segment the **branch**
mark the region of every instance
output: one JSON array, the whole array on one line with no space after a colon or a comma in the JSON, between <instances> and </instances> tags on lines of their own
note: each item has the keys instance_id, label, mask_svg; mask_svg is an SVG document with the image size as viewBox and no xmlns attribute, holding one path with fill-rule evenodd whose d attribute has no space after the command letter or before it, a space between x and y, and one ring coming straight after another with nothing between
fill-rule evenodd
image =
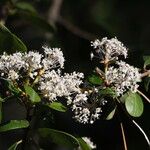
<instances>
[{"instance_id":1,"label":"branch","mask_svg":"<svg viewBox=\"0 0 150 150\"><path fill-rule=\"evenodd\" d=\"M141 78L145 77L150 75L150 70L147 70L147 71L141 74Z\"/></svg>"},{"instance_id":2,"label":"branch","mask_svg":"<svg viewBox=\"0 0 150 150\"><path fill-rule=\"evenodd\" d=\"M60 16L59 15L57 22L63 26L65 26L63 27L67 29L67 30L80 37L87 40L93 40L97 37L96 36L83 30L82 30L76 26L74 25L70 22L64 18Z\"/></svg>"},{"instance_id":3,"label":"branch","mask_svg":"<svg viewBox=\"0 0 150 150\"><path fill-rule=\"evenodd\" d=\"M150 99L144 94L140 91L138 90L136 91L142 96L150 103Z\"/></svg>"},{"instance_id":4,"label":"branch","mask_svg":"<svg viewBox=\"0 0 150 150\"><path fill-rule=\"evenodd\" d=\"M122 122L120 124L122 135L124 146L124 150L128 150L127 146L126 137L125 139L125 134Z\"/></svg>"},{"instance_id":5,"label":"branch","mask_svg":"<svg viewBox=\"0 0 150 150\"><path fill-rule=\"evenodd\" d=\"M144 136L149 146L150 149L150 142L146 134L142 128L133 120L132 119L133 124L139 129Z\"/></svg>"},{"instance_id":6,"label":"branch","mask_svg":"<svg viewBox=\"0 0 150 150\"><path fill-rule=\"evenodd\" d=\"M52 2L51 6L48 11L48 22L54 25L57 20L60 13L60 11L63 0L52 0Z\"/></svg>"}]
</instances>

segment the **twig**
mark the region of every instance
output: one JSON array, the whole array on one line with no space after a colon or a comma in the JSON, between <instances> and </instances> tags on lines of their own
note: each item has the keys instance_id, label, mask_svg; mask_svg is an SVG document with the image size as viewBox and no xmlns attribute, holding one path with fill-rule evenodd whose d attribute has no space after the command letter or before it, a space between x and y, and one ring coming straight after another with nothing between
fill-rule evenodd
<instances>
[{"instance_id":1,"label":"twig","mask_svg":"<svg viewBox=\"0 0 150 150\"><path fill-rule=\"evenodd\" d=\"M147 71L141 74L141 78L145 77L150 75L150 70L147 70Z\"/></svg>"},{"instance_id":2,"label":"twig","mask_svg":"<svg viewBox=\"0 0 150 150\"><path fill-rule=\"evenodd\" d=\"M136 91L142 96L150 103L150 99L144 94L140 91L138 90Z\"/></svg>"},{"instance_id":3,"label":"twig","mask_svg":"<svg viewBox=\"0 0 150 150\"><path fill-rule=\"evenodd\" d=\"M52 2L51 6L48 11L48 22L54 25L57 20L58 16L59 16L61 7L63 0L52 0Z\"/></svg>"},{"instance_id":4,"label":"twig","mask_svg":"<svg viewBox=\"0 0 150 150\"><path fill-rule=\"evenodd\" d=\"M120 124L122 135L124 146L124 150L128 150L127 146L126 137L125 139L125 134L122 122Z\"/></svg>"},{"instance_id":5,"label":"twig","mask_svg":"<svg viewBox=\"0 0 150 150\"><path fill-rule=\"evenodd\" d=\"M82 30L76 26L74 25L70 22L64 18L60 16L59 15L57 22L59 23L67 29L67 30L80 37L87 40L93 40L97 37L96 36L83 30Z\"/></svg>"},{"instance_id":6,"label":"twig","mask_svg":"<svg viewBox=\"0 0 150 150\"><path fill-rule=\"evenodd\" d=\"M144 136L149 146L150 149L150 142L146 134L142 128L133 120L132 121L134 124L141 132Z\"/></svg>"}]
</instances>

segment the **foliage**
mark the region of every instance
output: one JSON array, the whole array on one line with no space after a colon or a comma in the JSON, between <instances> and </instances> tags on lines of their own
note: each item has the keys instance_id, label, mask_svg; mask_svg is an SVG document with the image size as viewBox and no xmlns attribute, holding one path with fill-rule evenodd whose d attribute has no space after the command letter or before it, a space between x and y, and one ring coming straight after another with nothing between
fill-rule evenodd
<instances>
[{"instance_id":1,"label":"foliage","mask_svg":"<svg viewBox=\"0 0 150 150\"><path fill-rule=\"evenodd\" d=\"M150 102L147 96L149 91L150 77L150 73L149 69L150 63L150 56L147 55L143 56L144 64L142 69L138 69L122 61L122 57L126 58L127 54L127 48L116 38L108 39L103 37L102 41L96 40L90 43L94 49L91 54L91 59L95 66L94 73L88 65L80 69L89 73L83 81L83 74L74 72L69 74L62 72L64 59L58 48L50 48L44 47L45 52L41 52L29 51L37 45L36 49L43 44L61 45L67 49L79 49L85 49L75 43L78 42L71 38L64 45L58 40L62 36L58 34L62 30L57 23L68 30L76 30L71 32L76 35L89 40L93 39L93 35L87 33L71 25L58 14L57 19L50 16L51 20L46 19L38 14L49 12L49 8L45 5L43 9L47 10L38 10L38 5L45 3L49 5L49 1L42 1L36 2L13 0L2 1L2 10L8 9L1 19L0 28L0 50L1 56L12 56L18 52L22 55L22 60L27 59L22 68L17 70L14 65L9 68L9 64L5 67L6 71L1 70L0 80L1 86L4 82L4 88L0 92L0 132L10 132L12 129L14 133L18 129L22 129L26 138L22 137L23 138L6 148L9 150L15 150L20 146L24 146L28 150L30 145L36 145L36 149L45 148L47 144L49 147L55 144L62 147L80 150L92 150L92 142L87 141L78 133L68 131L65 122L61 121L59 126L56 120L61 120L61 115L67 115L67 120L71 119L68 112L72 115L75 120L80 123L101 123L95 120L102 119L110 120L114 118L122 125L123 120L125 115L134 123L133 117L141 117L144 111L144 105L143 100L145 99ZM111 14L115 14L112 3L101 1L90 6L92 11L90 15L93 19L93 23L99 26L108 33L112 35L118 31L121 27L113 20ZM14 99L25 108L26 113L26 117L19 119L16 118L9 121L4 120L5 114L4 107L7 103L14 102ZM19 27L21 23L21 33L18 32L17 26L12 26L14 20ZM70 59L67 73L74 69ZM39 62L33 63L36 54L41 57ZM9 72L12 68L17 72L12 80L13 73ZM69 52L77 61L76 53ZM65 2L64 8L70 3L73 4L73 2ZM142 134L146 137L147 143L150 144L146 134ZM83 50L80 55L83 57L85 51ZM74 41L75 48L70 41ZM84 5L82 0L80 8ZM144 132L140 127L141 134ZM44 139L45 145L41 144ZM52 60L50 64L45 63ZM9 19L13 22L9 24ZM28 29L30 33L25 33ZM48 49L52 53L47 53ZM65 39L66 32L62 41ZM98 13L100 7L101 13ZM145 90L140 87L144 86ZM59 58L57 55L59 50ZM17 79L17 75L21 75ZM57 91L53 93L49 91ZM6 62L10 59L5 59ZM74 128L71 123L71 128ZM37 65L38 67L31 67ZM34 141L27 141L31 139ZM83 17L81 13L81 19Z\"/></svg>"}]
</instances>

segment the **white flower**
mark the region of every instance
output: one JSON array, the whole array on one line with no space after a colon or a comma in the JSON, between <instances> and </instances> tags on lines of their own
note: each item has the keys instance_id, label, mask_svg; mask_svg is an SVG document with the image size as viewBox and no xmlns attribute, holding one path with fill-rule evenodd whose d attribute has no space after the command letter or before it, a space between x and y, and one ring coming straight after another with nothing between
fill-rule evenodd
<instances>
[{"instance_id":1,"label":"white flower","mask_svg":"<svg viewBox=\"0 0 150 150\"><path fill-rule=\"evenodd\" d=\"M63 68L64 66L64 61L65 61L62 51L61 52L60 48L53 48L43 47L45 55L45 57L42 61L42 63L44 67L45 71L46 70L54 68L59 68L57 67Z\"/></svg>"},{"instance_id":2,"label":"white flower","mask_svg":"<svg viewBox=\"0 0 150 150\"><path fill-rule=\"evenodd\" d=\"M117 60L119 55L123 55L126 59L127 55L127 50L125 46L119 41L118 40L116 37L111 39L107 39L107 37L106 37L101 40L101 41L97 39L96 40L91 42L91 46L92 46L96 49L96 53L99 53L99 55L110 61L113 60Z\"/></svg>"},{"instance_id":3,"label":"white flower","mask_svg":"<svg viewBox=\"0 0 150 150\"><path fill-rule=\"evenodd\" d=\"M34 71L35 70L42 68L41 62L42 56L43 55L38 53L40 52L36 52L30 51L29 52L25 54L23 58L26 63L27 70L28 69L30 69Z\"/></svg>"},{"instance_id":4,"label":"white flower","mask_svg":"<svg viewBox=\"0 0 150 150\"><path fill-rule=\"evenodd\" d=\"M75 93L79 93L80 92L80 88L79 87L82 82L83 75L82 73L78 73L74 72L70 74L66 73L63 75L62 76L60 70L57 71L53 70L51 71L46 71L42 76L39 82L39 89L42 93L43 95L49 99L49 101L53 101L56 100L57 97L65 97L69 99L70 102L70 96ZM68 103L70 103L69 101Z\"/></svg>"},{"instance_id":5,"label":"white flower","mask_svg":"<svg viewBox=\"0 0 150 150\"><path fill-rule=\"evenodd\" d=\"M15 80L19 78L18 72L17 74L14 70L9 70L8 77L8 79L13 80Z\"/></svg>"},{"instance_id":6,"label":"white flower","mask_svg":"<svg viewBox=\"0 0 150 150\"><path fill-rule=\"evenodd\" d=\"M90 138L86 137L82 137L83 140L88 144L91 149L96 149L96 145L92 142Z\"/></svg>"},{"instance_id":7,"label":"white flower","mask_svg":"<svg viewBox=\"0 0 150 150\"><path fill-rule=\"evenodd\" d=\"M138 82L142 81L141 80L141 74L139 73L139 69L129 65L129 64L126 63L122 61L117 61L116 63L118 66L118 68L113 67L109 67L106 73L106 79L108 83L108 84L112 85L112 86L115 90L117 95L119 96L121 95L128 90L131 90L132 92L136 92L138 87L137 81Z\"/></svg>"},{"instance_id":8,"label":"white flower","mask_svg":"<svg viewBox=\"0 0 150 150\"><path fill-rule=\"evenodd\" d=\"M84 124L88 123L93 124L96 119L100 119L99 118L101 115L102 110L101 106L105 105L105 103L103 103L98 106L97 103L101 103L99 101L95 101L97 100L96 97L93 97L93 99L91 101L87 99L90 97L88 97L88 93L86 92L84 93L80 93L76 95L72 102L72 110L74 113L74 117L72 118L74 118L79 122Z\"/></svg>"}]
</instances>

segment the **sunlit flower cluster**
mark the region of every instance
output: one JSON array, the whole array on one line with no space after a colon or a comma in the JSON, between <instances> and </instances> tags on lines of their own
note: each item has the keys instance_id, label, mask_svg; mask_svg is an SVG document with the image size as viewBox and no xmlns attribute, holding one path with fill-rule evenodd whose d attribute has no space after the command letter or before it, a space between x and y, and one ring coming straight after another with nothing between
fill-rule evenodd
<instances>
[{"instance_id":1,"label":"sunlit flower cluster","mask_svg":"<svg viewBox=\"0 0 150 150\"><path fill-rule=\"evenodd\" d=\"M61 71L59 70L56 71L54 70L50 71L46 71L42 76L39 82L39 88L38 88L42 93L44 96L44 97L48 98L51 102L58 99L56 98L59 97L64 97L68 99L69 101L71 98L72 94L76 93L80 93L80 89L79 87L82 82L82 80L81 80L84 76L83 77L83 73L78 73L74 72L70 74L66 73L63 75L61 75Z\"/></svg>"},{"instance_id":2,"label":"sunlit flower cluster","mask_svg":"<svg viewBox=\"0 0 150 150\"><path fill-rule=\"evenodd\" d=\"M1 76L7 78L11 80L15 80L21 78L25 75L26 75L34 79L38 73L39 68L40 69L47 70L58 67L63 68L64 64L64 59L63 54L61 50L57 48L53 48L53 49L47 47L43 47L44 49L44 55L39 53L39 52L30 51L27 53L20 53L20 52L9 55L5 53L2 53L4 54L0 56L0 68Z\"/></svg>"},{"instance_id":3,"label":"sunlit flower cluster","mask_svg":"<svg viewBox=\"0 0 150 150\"><path fill-rule=\"evenodd\" d=\"M98 53L96 54L100 56L102 60L105 59L110 60L108 61L116 60L119 58L117 57L121 55L124 56L126 59L127 55L127 49L120 41L119 42L117 38L107 39L107 37L103 38L102 38L101 42L99 39L95 39L97 40L91 42L91 46L93 46L96 51L94 52ZM97 57L93 54L95 53L91 53L91 57L95 57L93 56Z\"/></svg>"},{"instance_id":4,"label":"sunlit flower cluster","mask_svg":"<svg viewBox=\"0 0 150 150\"><path fill-rule=\"evenodd\" d=\"M139 72L139 69L129 65L129 64L126 63L122 61L118 61L115 63L119 66L117 68L113 67L109 67L106 73L106 79L109 85L110 83L115 90L118 97L119 96L121 95L128 90L133 91L131 92L136 92L138 87L137 81L138 82L142 81L141 80L141 76Z\"/></svg>"}]
</instances>

